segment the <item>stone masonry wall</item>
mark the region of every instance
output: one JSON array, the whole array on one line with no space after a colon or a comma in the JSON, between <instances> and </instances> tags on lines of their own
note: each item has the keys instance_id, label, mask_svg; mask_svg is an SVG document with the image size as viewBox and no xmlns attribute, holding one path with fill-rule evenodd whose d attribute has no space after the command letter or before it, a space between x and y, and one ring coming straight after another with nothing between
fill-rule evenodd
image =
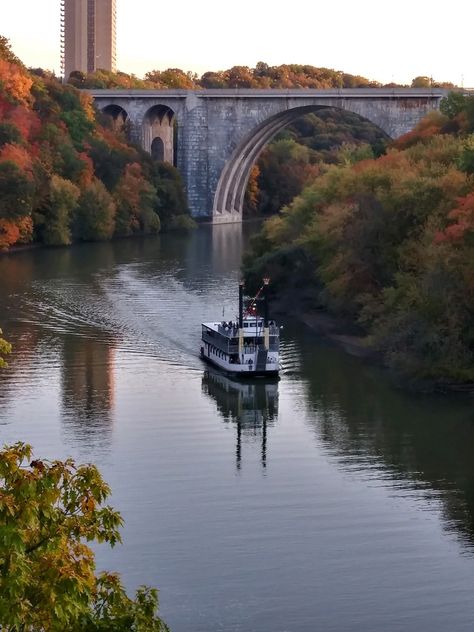
<instances>
[{"instance_id":1,"label":"stone masonry wall","mask_svg":"<svg viewBox=\"0 0 474 632\"><path fill-rule=\"evenodd\" d=\"M235 221L241 219L239 212L225 213L221 208L214 208L215 194L225 166L242 178L254 157L252 151L252 139L267 129L269 135L278 127L279 119L282 126L304 113L326 107L341 108L355 113L377 125L391 137L395 138L411 130L427 112L438 109L440 100L446 93L442 90L330 90L324 91L302 90L239 90L163 91L131 91L97 90L92 92L99 109L115 103L127 111L133 141L150 144L152 132L145 130L147 123L147 113L154 105L164 105L173 110L178 128L177 141L177 164L185 183L191 215L197 218L212 218L214 222Z\"/></svg>"}]
</instances>

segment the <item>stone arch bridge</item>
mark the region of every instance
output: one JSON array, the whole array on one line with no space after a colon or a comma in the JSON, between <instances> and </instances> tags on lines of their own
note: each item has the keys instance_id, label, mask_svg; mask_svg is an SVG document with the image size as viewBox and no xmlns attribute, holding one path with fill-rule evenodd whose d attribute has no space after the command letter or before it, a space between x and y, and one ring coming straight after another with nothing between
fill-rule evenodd
<instances>
[{"instance_id":1,"label":"stone arch bridge","mask_svg":"<svg viewBox=\"0 0 474 632\"><path fill-rule=\"evenodd\" d=\"M323 90L301 89L284 90L242 89L238 90L222 89L194 90L90 90L97 107L113 117L116 125L127 123L133 141L140 143L155 159L175 163L184 178L191 215L196 218L207 218L215 223L241 221L244 196L251 168L264 147L276 133L301 115L325 108L339 108L355 113L379 127L388 137L395 138L409 131L430 111L438 109L440 101L449 91L441 89L333 89Z\"/></svg>"}]
</instances>

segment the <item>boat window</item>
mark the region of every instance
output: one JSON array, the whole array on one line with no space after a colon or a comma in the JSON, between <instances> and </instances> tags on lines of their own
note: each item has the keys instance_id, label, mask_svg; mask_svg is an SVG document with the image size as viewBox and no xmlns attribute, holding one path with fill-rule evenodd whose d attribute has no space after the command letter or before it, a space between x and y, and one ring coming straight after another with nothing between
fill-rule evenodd
<instances>
[{"instance_id":1,"label":"boat window","mask_svg":"<svg viewBox=\"0 0 474 632\"><path fill-rule=\"evenodd\" d=\"M245 322L246 323L243 323L244 328L248 328L249 324Z\"/></svg>"}]
</instances>

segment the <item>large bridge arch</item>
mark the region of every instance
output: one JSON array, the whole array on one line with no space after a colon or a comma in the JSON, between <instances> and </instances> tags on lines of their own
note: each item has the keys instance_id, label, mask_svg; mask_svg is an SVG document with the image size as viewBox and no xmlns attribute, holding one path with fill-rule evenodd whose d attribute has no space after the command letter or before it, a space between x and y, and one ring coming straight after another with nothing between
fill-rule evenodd
<instances>
[{"instance_id":1,"label":"large bridge arch","mask_svg":"<svg viewBox=\"0 0 474 632\"><path fill-rule=\"evenodd\" d=\"M213 210L213 215L219 217L223 214L228 213L242 215L245 194L252 167L267 144L283 129L297 119L306 114L315 113L324 109L330 109L326 106L316 105L306 105L279 112L260 123L243 138L232 152L221 172L214 197ZM383 130L382 130L387 138L391 137ZM360 120L367 120L361 116Z\"/></svg>"}]
</instances>

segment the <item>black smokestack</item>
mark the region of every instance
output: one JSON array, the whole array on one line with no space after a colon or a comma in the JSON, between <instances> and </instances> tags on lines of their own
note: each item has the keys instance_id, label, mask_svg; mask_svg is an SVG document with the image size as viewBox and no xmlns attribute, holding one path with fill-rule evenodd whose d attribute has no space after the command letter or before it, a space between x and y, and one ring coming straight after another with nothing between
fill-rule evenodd
<instances>
[{"instance_id":1,"label":"black smokestack","mask_svg":"<svg viewBox=\"0 0 474 632\"><path fill-rule=\"evenodd\" d=\"M240 280L239 285L239 328L243 328L243 302L244 282Z\"/></svg>"}]
</instances>

